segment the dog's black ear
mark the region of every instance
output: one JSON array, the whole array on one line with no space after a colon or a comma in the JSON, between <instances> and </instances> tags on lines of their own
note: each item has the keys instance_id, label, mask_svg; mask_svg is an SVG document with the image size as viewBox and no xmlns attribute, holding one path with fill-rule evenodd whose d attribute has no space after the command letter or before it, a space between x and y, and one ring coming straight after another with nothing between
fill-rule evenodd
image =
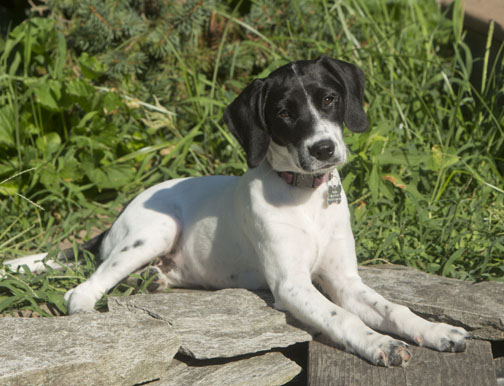
<instances>
[{"instance_id":1,"label":"dog's black ear","mask_svg":"<svg viewBox=\"0 0 504 386\"><path fill-rule=\"evenodd\" d=\"M249 167L253 168L259 165L261 161L265 158L270 142L270 136L267 131L264 116L264 110L265 80L261 79L256 79L242 91L240 95L227 107L224 113L224 120L230 130L236 137L246 153L247 162Z\"/></svg>"},{"instance_id":2,"label":"dog's black ear","mask_svg":"<svg viewBox=\"0 0 504 386\"><path fill-rule=\"evenodd\" d=\"M364 132L369 126L369 121L362 107L364 92L364 74L362 70L353 64L323 56L315 60L344 85L345 91L345 110L344 121L350 130L356 132Z\"/></svg>"}]
</instances>

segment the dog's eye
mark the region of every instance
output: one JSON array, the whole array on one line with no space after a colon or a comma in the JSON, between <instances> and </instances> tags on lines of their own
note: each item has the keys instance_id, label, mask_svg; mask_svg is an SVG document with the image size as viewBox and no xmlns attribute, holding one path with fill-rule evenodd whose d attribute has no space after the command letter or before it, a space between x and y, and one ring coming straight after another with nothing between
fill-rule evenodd
<instances>
[{"instance_id":1,"label":"dog's eye","mask_svg":"<svg viewBox=\"0 0 504 386\"><path fill-rule=\"evenodd\" d=\"M282 118L288 118L290 117L290 113L286 110L282 110L277 114Z\"/></svg>"},{"instance_id":2,"label":"dog's eye","mask_svg":"<svg viewBox=\"0 0 504 386\"><path fill-rule=\"evenodd\" d=\"M336 100L337 102L337 97L333 96L329 95L331 96L328 96L324 97L323 101L324 105L329 105L335 101Z\"/></svg>"}]
</instances>

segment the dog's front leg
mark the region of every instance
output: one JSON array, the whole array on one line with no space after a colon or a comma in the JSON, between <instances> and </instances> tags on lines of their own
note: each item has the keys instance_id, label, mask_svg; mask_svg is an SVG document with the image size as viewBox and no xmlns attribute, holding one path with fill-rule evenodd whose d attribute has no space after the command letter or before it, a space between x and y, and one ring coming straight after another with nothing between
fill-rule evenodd
<instances>
[{"instance_id":1,"label":"dog's front leg","mask_svg":"<svg viewBox=\"0 0 504 386\"><path fill-rule=\"evenodd\" d=\"M347 350L355 353L376 365L391 366L403 365L409 360L411 356L405 343L375 332L367 326L356 316L333 303L317 290L312 283L308 269L303 269L303 259L293 258L295 252L300 253L299 249L291 254L284 254L289 248L282 248L282 255L278 254L278 250L273 252L267 248L268 263L266 262L265 272L268 283L277 303L283 309L288 311L295 317L307 325L323 333L335 342L344 346Z\"/></svg>"},{"instance_id":2,"label":"dog's front leg","mask_svg":"<svg viewBox=\"0 0 504 386\"><path fill-rule=\"evenodd\" d=\"M358 316L369 326L380 331L393 334L407 339L420 345L440 351L460 352L465 350L465 340L469 335L463 328L451 326L444 323L434 323L426 320L416 315L409 308L391 302L364 284L358 274L353 243L353 239L342 239L334 242L329 250L344 252L336 259L327 258L320 266L317 274L318 282L324 291L335 302L347 310Z\"/></svg>"},{"instance_id":3,"label":"dog's front leg","mask_svg":"<svg viewBox=\"0 0 504 386\"><path fill-rule=\"evenodd\" d=\"M358 275L353 276L339 277L335 280L327 278L321 281L321 285L331 298L338 301L344 308L357 315L369 326L380 331L393 334L407 339L420 345L440 351L460 352L466 349L465 339L470 335L462 328L453 326L443 323L436 323L428 321L416 315L409 308L391 302L364 284Z\"/></svg>"}]
</instances>

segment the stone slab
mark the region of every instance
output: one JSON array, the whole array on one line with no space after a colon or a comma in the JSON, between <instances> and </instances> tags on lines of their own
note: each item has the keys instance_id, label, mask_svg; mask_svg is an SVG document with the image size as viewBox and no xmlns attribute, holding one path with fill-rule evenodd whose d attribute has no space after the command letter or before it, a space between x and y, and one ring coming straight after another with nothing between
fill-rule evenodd
<instances>
[{"instance_id":1,"label":"stone slab","mask_svg":"<svg viewBox=\"0 0 504 386\"><path fill-rule=\"evenodd\" d=\"M496 372L496 374L497 378L502 380L503 382L504 380L504 357L499 357L494 359L494 365Z\"/></svg>"},{"instance_id":2,"label":"stone slab","mask_svg":"<svg viewBox=\"0 0 504 386\"><path fill-rule=\"evenodd\" d=\"M254 293L244 289L226 289L217 291L183 290L175 290L171 293L109 298L108 304L110 312L123 312L125 308L137 312L146 312L171 324L181 340L180 353L198 359L226 358L269 350L276 347L285 347L300 342L310 341L313 337L297 325L296 321L287 314L276 310L272 307L273 299L269 292Z\"/></svg>"},{"instance_id":3,"label":"stone slab","mask_svg":"<svg viewBox=\"0 0 504 386\"><path fill-rule=\"evenodd\" d=\"M398 386L469 386L473 385L484 386L497 386L490 343L482 341L469 341L466 352L460 353L441 353L424 348L411 346L412 358L405 367L386 368L375 366L355 356L320 342L314 341L309 343L308 384L312 386L330 385L381 386L393 385Z\"/></svg>"},{"instance_id":4,"label":"stone slab","mask_svg":"<svg viewBox=\"0 0 504 386\"><path fill-rule=\"evenodd\" d=\"M187 361L183 361L175 359L171 364L166 374L159 382L153 383L153 386L202 386L213 385L226 386L243 385L268 386L283 385L291 380L301 371L302 368L279 352L270 352L265 354L223 363L217 363L213 360L202 361L193 359Z\"/></svg>"},{"instance_id":5,"label":"stone slab","mask_svg":"<svg viewBox=\"0 0 504 386\"><path fill-rule=\"evenodd\" d=\"M504 40L504 1L500 0L461 0L464 7L465 15L464 23L470 28L486 36L490 22L492 19L495 23L494 37L500 40ZM438 0L439 3L446 7L453 4L453 0Z\"/></svg>"},{"instance_id":6,"label":"stone slab","mask_svg":"<svg viewBox=\"0 0 504 386\"><path fill-rule=\"evenodd\" d=\"M167 370L168 366L179 347L179 340L167 322L144 315L133 314L87 313L67 317L47 318L0 318L0 341L2 345L0 352L0 385L131 385L156 379Z\"/></svg>"},{"instance_id":7,"label":"stone slab","mask_svg":"<svg viewBox=\"0 0 504 386\"><path fill-rule=\"evenodd\" d=\"M470 331L476 338L492 340L504 340L504 283L488 282L473 283L427 274L417 270L401 266L391 265L380 265L368 267L360 267L359 272L364 282L391 301L405 305L418 314L433 320L441 321L463 327Z\"/></svg>"}]
</instances>

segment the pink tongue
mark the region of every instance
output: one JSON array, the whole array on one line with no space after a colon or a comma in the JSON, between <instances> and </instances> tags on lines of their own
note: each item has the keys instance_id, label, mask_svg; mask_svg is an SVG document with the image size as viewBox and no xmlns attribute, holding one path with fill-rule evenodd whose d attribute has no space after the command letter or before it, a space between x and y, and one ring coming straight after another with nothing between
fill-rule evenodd
<instances>
[{"instance_id":1,"label":"pink tongue","mask_svg":"<svg viewBox=\"0 0 504 386\"><path fill-rule=\"evenodd\" d=\"M327 173L319 177L315 177L314 180L314 188L315 188L328 181L329 179L330 173Z\"/></svg>"}]
</instances>

